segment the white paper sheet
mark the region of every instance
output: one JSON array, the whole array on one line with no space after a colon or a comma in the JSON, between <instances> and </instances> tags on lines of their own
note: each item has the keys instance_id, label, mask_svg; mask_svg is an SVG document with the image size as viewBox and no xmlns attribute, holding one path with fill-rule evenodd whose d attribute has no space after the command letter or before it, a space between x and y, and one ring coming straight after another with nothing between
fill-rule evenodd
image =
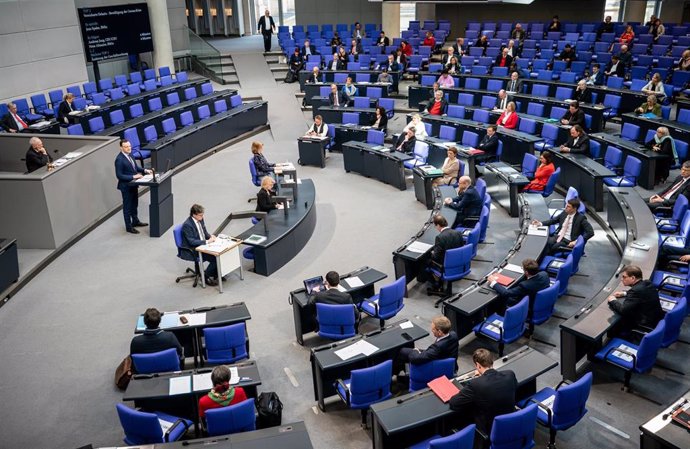
<instances>
[{"instance_id":1,"label":"white paper sheet","mask_svg":"<svg viewBox=\"0 0 690 449\"><path fill-rule=\"evenodd\" d=\"M184 376L180 377L174 377L169 379L169 394L170 396L189 393L191 392L191 376Z\"/></svg>"},{"instance_id":2,"label":"white paper sheet","mask_svg":"<svg viewBox=\"0 0 690 449\"><path fill-rule=\"evenodd\" d=\"M165 312L161 318L161 322L159 327L163 329L167 328L180 326L181 324L179 320L179 312Z\"/></svg>"},{"instance_id":3,"label":"white paper sheet","mask_svg":"<svg viewBox=\"0 0 690 449\"><path fill-rule=\"evenodd\" d=\"M187 323L186 326L201 326L206 324L206 312L187 314L180 315L187 319Z\"/></svg>"},{"instance_id":4,"label":"white paper sheet","mask_svg":"<svg viewBox=\"0 0 690 449\"><path fill-rule=\"evenodd\" d=\"M360 354L367 356L372 354L380 349L364 340L359 340L359 341L351 345L337 351L334 351L336 355L343 360L347 360Z\"/></svg>"},{"instance_id":5,"label":"white paper sheet","mask_svg":"<svg viewBox=\"0 0 690 449\"><path fill-rule=\"evenodd\" d=\"M404 322L400 324L400 328L404 329L408 329L413 327L413 323L412 322L408 320L409 321Z\"/></svg>"},{"instance_id":6,"label":"white paper sheet","mask_svg":"<svg viewBox=\"0 0 690 449\"><path fill-rule=\"evenodd\" d=\"M625 353L623 353L617 350L612 351L612 355L626 361L626 362L630 362L634 359L629 355ZM619 349L623 350L636 355L637 354L637 350L630 347L626 345L619 345L618 348Z\"/></svg>"},{"instance_id":7,"label":"white paper sheet","mask_svg":"<svg viewBox=\"0 0 690 449\"><path fill-rule=\"evenodd\" d=\"M521 266L515 264L509 263L502 268L505 270L521 274L523 274L523 270Z\"/></svg>"},{"instance_id":8,"label":"white paper sheet","mask_svg":"<svg viewBox=\"0 0 690 449\"><path fill-rule=\"evenodd\" d=\"M424 253L428 251L433 245L418 241L416 241L410 244L406 249L409 251L417 253Z\"/></svg>"},{"instance_id":9,"label":"white paper sheet","mask_svg":"<svg viewBox=\"0 0 690 449\"><path fill-rule=\"evenodd\" d=\"M364 284L358 276L352 276L354 277L349 277L345 279L346 283L351 287L349 288L358 288L364 286Z\"/></svg>"},{"instance_id":10,"label":"white paper sheet","mask_svg":"<svg viewBox=\"0 0 690 449\"><path fill-rule=\"evenodd\" d=\"M237 367L229 367L230 371L230 379L229 383L232 385L238 384L240 380Z\"/></svg>"},{"instance_id":11,"label":"white paper sheet","mask_svg":"<svg viewBox=\"0 0 690 449\"><path fill-rule=\"evenodd\" d=\"M652 433L657 433L667 425L673 421L669 416L666 420L662 419L665 414L669 414L673 409L685 400L685 398L680 398L680 399L649 421L642 426ZM690 402L683 407L684 411L690 408Z\"/></svg>"},{"instance_id":12,"label":"white paper sheet","mask_svg":"<svg viewBox=\"0 0 690 449\"><path fill-rule=\"evenodd\" d=\"M207 373L193 375L192 381L193 387L192 387L195 392L199 391L203 391L212 390L213 386L211 379L211 372Z\"/></svg>"},{"instance_id":13,"label":"white paper sheet","mask_svg":"<svg viewBox=\"0 0 690 449\"><path fill-rule=\"evenodd\" d=\"M548 227L544 226L538 227L533 226L529 226L527 234L529 235L542 236L547 236L548 234Z\"/></svg>"}]
</instances>

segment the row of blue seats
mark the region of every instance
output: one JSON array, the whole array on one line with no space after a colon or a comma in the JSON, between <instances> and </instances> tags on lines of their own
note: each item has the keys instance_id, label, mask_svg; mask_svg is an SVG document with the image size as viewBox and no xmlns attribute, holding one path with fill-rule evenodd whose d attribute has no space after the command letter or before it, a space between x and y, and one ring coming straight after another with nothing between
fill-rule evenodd
<instances>
[{"instance_id":1,"label":"row of blue seats","mask_svg":"<svg viewBox=\"0 0 690 449\"><path fill-rule=\"evenodd\" d=\"M506 31L511 32L515 28L514 24L520 23L524 31L529 32L543 33L549 25L542 22L527 22L515 21L513 22L468 22L465 30L480 31ZM595 32L599 29L600 23L587 22L583 23L562 22L562 33L590 33ZM636 22L613 22L614 34L619 35L624 32L628 25L633 26L634 34L643 34L648 32L649 27ZM677 25L665 25L666 33L675 36L679 36L688 34L690 27L688 23Z\"/></svg>"}]
</instances>

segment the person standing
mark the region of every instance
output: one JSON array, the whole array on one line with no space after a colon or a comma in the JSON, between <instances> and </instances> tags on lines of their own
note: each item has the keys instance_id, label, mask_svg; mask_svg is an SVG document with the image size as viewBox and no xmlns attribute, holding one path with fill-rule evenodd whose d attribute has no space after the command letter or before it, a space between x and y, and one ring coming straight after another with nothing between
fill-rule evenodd
<instances>
[{"instance_id":1,"label":"person standing","mask_svg":"<svg viewBox=\"0 0 690 449\"><path fill-rule=\"evenodd\" d=\"M149 225L140 221L138 217L138 186L134 185L130 185L130 182L142 178L144 173L150 174L151 170L143 168L137 165L131 155L131 143L125 139L120 140L120 152L115 160L115 168L116 176L118 180L117 189L121 191L123 203L123 214L127 233L140 234L136 228Z\"/></svg>"},{"instance_id":2,"label":"person standing","mask_svg":"<svg viewBox=\"0 0 690 449\"><path fill-rule=\"evenodd\" d=\"M263 36L265 52L269 52L271 49L271 43L272 33L276 31L276 27L273 19L270 15L270 11L266 8L264 16L261 17L258 22L258 29L262 34Z\"/></svg>"}]
</instances>

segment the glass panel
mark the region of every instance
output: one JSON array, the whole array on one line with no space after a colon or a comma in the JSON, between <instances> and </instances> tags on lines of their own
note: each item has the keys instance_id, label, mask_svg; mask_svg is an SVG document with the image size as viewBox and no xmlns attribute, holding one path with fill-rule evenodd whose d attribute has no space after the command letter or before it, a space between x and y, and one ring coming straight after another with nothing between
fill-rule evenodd
<instances>
[{"instance_id":1,"label":"glass panel","mask_svg":"<svg viewBox=\"0 0 690 449\"><path fill-rule=\"evenodd\" d=\"M283 14L282 21L281 25L288 26L292 26L296 25L295 12L295 0L281 0L282 2Z\"/></svg>"},{"instance_id":2,"label":"glass panel","mask_svg":"<svg viewBox=\"0 0 690 449\"><path fill-rule=\"evenodd\" d=\"M276 27L281 25L279 15L279 0L254 0L255 7L256 19L255 19L257 24L260 17L264 15L265 10L268 9L275 23ZM259 33L255 28L254 34Z\"/></svg>"},{"instance_id":3,"label":"glass panel","mask_svg":"<svg viewBox=\"0 0 690 449\"><path fill-rule=\"evenodd\" d=\"M604 13L604 18L610 15L613 21L619 21L619 15L621 8L621 0L606 0L605 4Z\"/></svg>"},{"instance_id":4,"label":"glass panel","mask_svg":"<svg viewBox=\"0 0 690 449\"><path fill-rule=\"evenodd\" d=\"M655 9L657 1L655 0L648 0L646 4L646 7L643 24L647 22L651 16L655 14Z\"/></svg>"},{"instance_id":5,"label":"glass panel","mask_svg":"<svg viewBox=\"0 0 690 449\"><path fill-rule=\"evenodd\" d=\"M408 30L410 21L415 20L416 14L416 4L413 2L400 2L400 31Z\"/></svg>"}]
</instances>

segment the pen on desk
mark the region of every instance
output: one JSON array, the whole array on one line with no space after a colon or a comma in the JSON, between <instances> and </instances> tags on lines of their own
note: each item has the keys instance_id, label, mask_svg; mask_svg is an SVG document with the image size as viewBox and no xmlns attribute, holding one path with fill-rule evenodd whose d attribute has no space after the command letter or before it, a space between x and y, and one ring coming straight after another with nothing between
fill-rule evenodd
<instances>
[{"instance_id":1,"label":"pen on desk","mask_svg":"<svg viewBox=\"0 0 690 449\"><path fill-rule=\"evenodd\" d=\"M577 319L582 315L587 313L592 308L592 304L590 304L580 309L580 311L576 314L575 314L574 318Z\"/></svg>"}]
</instances>

